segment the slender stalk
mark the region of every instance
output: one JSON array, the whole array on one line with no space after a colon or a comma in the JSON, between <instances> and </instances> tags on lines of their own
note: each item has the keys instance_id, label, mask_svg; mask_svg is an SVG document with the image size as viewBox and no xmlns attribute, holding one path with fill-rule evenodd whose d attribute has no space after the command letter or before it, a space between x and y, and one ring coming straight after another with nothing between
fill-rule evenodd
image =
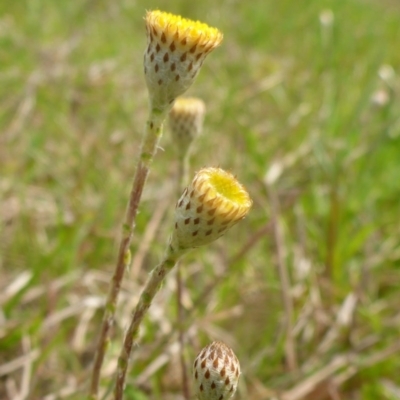
<instances>
[{"instance_id":1,"label":"slender stalk","mask_svg":"<svg viewBox=\"0 0 400 400\"><path fill-rule=\"evenodd\" d=\"M130 249L135 225L135 221L144 186L149 172L150 167L157 149L158 142L162 134L162 126L167 112L162 112L152 109L149 114L144 136L142 141L140 157L136 170L132 185L127 208L123 225L122 236L119 247L117 259L105 306L100 334L97 345L90 385L90 394L89 398L94 400L98 399L98 395L101 369L109 341L110 331L114 321L116 307L119 293L126 268L130 265L131 260Z\"/></svg>"},{"instance_id":2,"label":"slender stalk","mask_svg":"<svg viewBox=\"0 0 400 400\"><path fill-rule=\"evenodd\" d=\"M164 279L168 272L174 267L178 260L181 253L177 253L172 251L167 250L166 254L160 264L155 267L151 272L141 295L138 303L133 313L130 325L126 333L118 362L114 396L114 400L122 400L125 384L126 375L134 341L137 337L140 325L152 302L156 294L159 290Z\"/></svg>"},{"instance_id":3,"label":"slender stalk","mask_svg":"<svg viewBox=\"0 0 400 400\"><path fill-rule=\"evenodd\" d=\"M182 276L181 266L178 261L177 266L176 282L177 284L177 320L179 348L179 355L181 367L181 371L182 387L183 396L185 400L190 400L190 392L187 371L187 365L185 357L184 349L185 341L184 318L184 310L182 302L183 281Z\"/></svg>"},{"instance_id":4,"label":"slender stalk","mask_svg":"<svg viewBox=\"0 0 400 400\"><path fill-rule=\"evenodd\" d=\"M185 339L184 320L184 310L182 302L183 281L181 267L181 262L178 262L176 266L177 270L176 277L177 293L176 291L177 309L177 323L178 331L179 351L179 355L181 367L182 390L184 399L186 400L190 400L190 392L187 371L187 365L184 352ZM178 193L181 193L187 182L189 167L189 156L187 152L184 156L179 159L177 183Z\"/></svg>"},{"instance_id":5,"label":"slender stalk","mask_svg":"<svg viewBox=\"0 0 400 400\"><path fill-rule=\"evenodd\" d=\"M178 196L180 196L183 190L189 182L188 183L189 180L190 154L187 153L184 155L179 156L179 163L177 177L177 184Z\"/></svg>"}]
</instances>

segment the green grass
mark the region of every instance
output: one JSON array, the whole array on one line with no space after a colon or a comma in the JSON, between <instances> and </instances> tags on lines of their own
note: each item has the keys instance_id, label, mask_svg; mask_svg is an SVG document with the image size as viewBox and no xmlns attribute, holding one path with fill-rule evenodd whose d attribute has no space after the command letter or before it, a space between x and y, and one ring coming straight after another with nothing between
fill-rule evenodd
<instances>
[{"instance_id":1,"label":"green grass","mask_svg":"<svg viewBox=\"0 0 400 400\"><path fill-rule=\"evenodd\" d=\"M205 130L192 161L193 169L217 165L232 171L250 192L255 204L248 218L212 246L192 252L184 260L189 360L193 359L202 346L215 338L228 342L239 358L243 371L237 399L268 399L275 393L285 393L314 376L337 357L349 356L340 369L332 371L308 397L291 397L301 399L395 399L400 389L399 324L400 250L399 203L400 96L399 7L395 1L352 0L219 2L151 1L64 1L25 0L0 3L0 373L0 398L11 399L23 387L29 388L28 399L81 399L85 395L101 314L101 306L113 268L120 229L146 118L148 99L143 75L142 56L146 43L143 18L145 10L157 8L209 23L225 32L223 45L209 56L189 94L201 97L207 105ZM171 202L137 271L125 278L115 331L108 351L103 388L107 388L128 318L148 272L159 260L170 231L174 201L174 177L177 165L167 130L144 193L132 249L134 258L150 220L166 199ZM146 368L176 342L176 315L172 275L156 300L150 316L146 320L128 382L127 399L178 399L181 392L176 357L144 379ZM274 224L277 219L284 233L280 245L293 290L294 336L298 368L289 372L285 358L285 309L282 302ZM332 340L326 342L328 332L332 332L344 301L351 292L358 298L354 310L348 307L351 324L339 327ZM12 361L31 352L31 367L6 370ZM264 178L273 165L282 172L268 189ZM321 19L333 16L332 25L321 25ZM272 208L271 195L278 199L279 209Z\"/></svg>"}]
</instances>

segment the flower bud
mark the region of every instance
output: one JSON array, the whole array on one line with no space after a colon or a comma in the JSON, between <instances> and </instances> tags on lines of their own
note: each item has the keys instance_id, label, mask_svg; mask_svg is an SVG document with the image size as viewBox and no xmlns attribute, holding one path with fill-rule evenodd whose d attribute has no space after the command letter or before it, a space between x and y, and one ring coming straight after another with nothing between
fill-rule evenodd
<instances>
[{"instance_id":1,"label":"flower bud","mask_svg":"<svg viewBox=\"0 0 400 400\"><path fill-rule=\"evenodd\" d=\"M221 342L215 341L210 344L201 350L194 363L194 368L193 372L195 383L195 390L199 400L226 400L231 398L236 391L240 373L240 365L238 360L233 351L228 346Z\"/></svg>"},{"instance_id":2,"label":"flower bud","mask_svg":"<svg viewBox=\"0 0 400 400\"><path fill-rule=\"evenodd\" d=\"M169 123L173 142L180 157L183 157L187 154L190 147L193 142L200 134L202 130L205 112L205 104L201 99L195 98L191 98L179 97L175 102L169 114Z\"/></svg>"}]
</instances>

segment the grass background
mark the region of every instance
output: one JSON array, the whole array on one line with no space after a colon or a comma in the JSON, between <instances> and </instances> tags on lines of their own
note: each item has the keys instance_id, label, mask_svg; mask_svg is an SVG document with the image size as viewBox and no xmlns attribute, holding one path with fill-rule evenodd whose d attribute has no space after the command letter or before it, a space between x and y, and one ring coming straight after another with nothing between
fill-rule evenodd
<instances>
[{"instance_id":1,"label":"grass background","mask_svg":"<svg viewBox=\"0 0 400 400\"><path fill-rule=\"evenodd\" d=\"M236 399L400 399L399 293L400 277L400 162L400 52L399 3L387 0L234 1L108 1L0 1L0 397L4 399L84 399L101 315L101 307L113 268L120 229L147 114L147 94L143 75L142 56L146 43L143 17L148 9L158 8L217 26L224 34L224 44L209 56L189 94L201 97L208 105L204 131L192 161L192 169L218 165L235 173L251 194L255 204L248 218L212 246L192 252L184 261L187 355L190 361L209 340L221 339L233 348L241 363L243 374ZM160 258L170 229L173 211L176 164L173 147L166 130L143 197L133 245L134 263L124 282L116 327L105 364L103 388L109 388L123 332L146 276ZM177 335L174 279L172 275L159 295L144 326L129 380L126 399L180 399L181 393L176 348ZM281 270L288 272L291 287L282 289ZM292 315L284 305L284 299L292 305ZM308 383L311 390L300 391Z\"/></svg>"}]
</instances>

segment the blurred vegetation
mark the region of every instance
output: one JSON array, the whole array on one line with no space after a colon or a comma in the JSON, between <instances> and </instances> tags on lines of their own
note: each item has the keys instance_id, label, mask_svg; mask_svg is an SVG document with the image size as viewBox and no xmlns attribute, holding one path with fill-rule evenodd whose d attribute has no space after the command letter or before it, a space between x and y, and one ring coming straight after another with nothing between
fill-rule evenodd
<instances>
[{"instance_id":1,"label":"blurred vegetation","mask_svg":"<svg viewBox=\"0 0 400 400\"><path fill-rule=\"evenodd\" d=\"M399 291L400 283L400 100L400 6L396 1L350 0L310 0L306 2L257 0L247 2L235 0L191 2L180 0L65 1L23 0L13 1L0 1L0 399L81 399L85 396L104 297L114 264L119 233L147 112L147 94L142 71L142 55L146 45L143 17L146 10L156 8L203 21L224 31L224 44L208 57L196 82L188 94L203 98L207 106L206 129L196 148L191 168L217 165L234 172L249 191L255 203L250 216L212 246L192 252L184 261L186 323L188 335L187 358L192 361L200 348L214 338L225 341L236 351L243 373L237 399L400 399ZM158 262L169 233L174 205L176 162L171 141L166 131L144 194L133 245L134 263L125 280L115 330L104 371L104 388L109 387L124 330L148 271ZM174 345L177 339L174 279L172 275L157 299L143 330L129 379L126 399L181 399L179 368ZM162 367L147 370L157 360ZM147 248L143 237L152 239Z\"/></svg>"}]
</instances>

